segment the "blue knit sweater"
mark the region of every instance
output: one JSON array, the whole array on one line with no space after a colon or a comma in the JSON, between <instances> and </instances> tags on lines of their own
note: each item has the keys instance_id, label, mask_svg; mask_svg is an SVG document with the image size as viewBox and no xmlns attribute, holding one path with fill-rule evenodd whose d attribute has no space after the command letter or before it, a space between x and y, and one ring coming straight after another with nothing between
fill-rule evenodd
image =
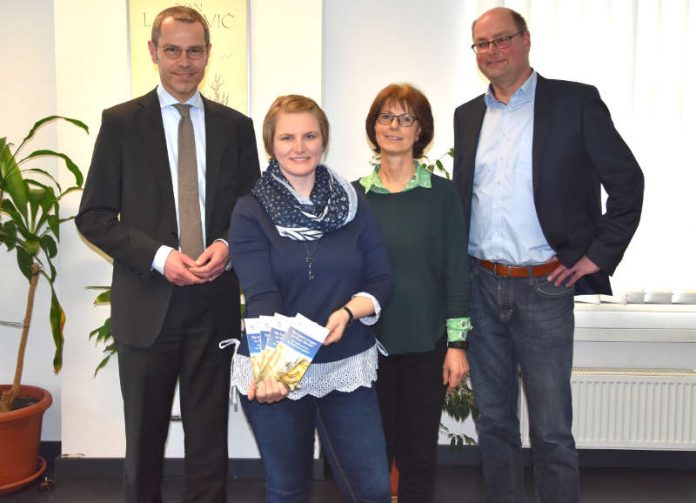
<instances>
[{"instance_id":1,"label":"blue knit sweater","mask_svg":"<svg viewBox=\"0 0 696 503\"><path fill-rule=\"evenodd\" d=\"M302 242L280 237L274 225L254 196L248 195L238 200L231 217L229 239L230 257L246 299L246 316L272 315L276 312L289 316L299 313L323 325L333 311L347 303L355 293L365 292L374 296L383 308L389 302L393 289L393 279L379 228L363 196L358 194L359 204L356 216L348 225L334 232L326 234L318 241ZM349 325L338 343L322 347L314 359L316 363L336 361L365 351L375 343L374 328L358 322ZM308 279L307 255L312 255L312 271L314 279ZM239 349L240 354L248 355L248 347L244 338Z\"/></svg>"}]
</instances>

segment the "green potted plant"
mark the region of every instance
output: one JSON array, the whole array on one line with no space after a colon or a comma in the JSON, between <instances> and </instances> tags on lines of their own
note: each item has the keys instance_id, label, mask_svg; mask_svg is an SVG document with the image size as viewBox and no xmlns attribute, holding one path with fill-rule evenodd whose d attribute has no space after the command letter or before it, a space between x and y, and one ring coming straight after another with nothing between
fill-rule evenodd
<instances>
[{"instance_id":1,"label":"green potted plant","mask_svg":"<svg viewBox=\"0 0 696 503\"><path fill-rule=\"evenodd\" d=\"M456 421L462 423L470 416L475 420L478 416L478 411L475 404L473 391L471 387L469 378L467 376L454 391L447 393L443 406L443 412ZM466 445L475 445L476 441L471 437L462 432L458 433L450 431L445 425L441 423L440 428L441 433L449 439L451 446L460 448Z\"/></svg>"},{"instance_id":2,"label":"green potted plant","mask_svg":"<svg viewBox=\"0 0 696 503\"><path fill-rule=\"evenodd\" d=\"M94 370L94 378L98 373L109 361L116 353L116 345L111 332L111 320L110 316L100 326L89 333L89 339L95 339L95 343L103 345L103 358ZM95 306L103 306L110 305L111 291L111 286L88 286L87 289L96 290L101 291L93 302Z\"/></svg>"},{"instance_id":3,"label":"green potted plant","mask_svg":"<svg viewBox=\"0 0 696 503\"><path fill-rule=\"evenodd\" d=\"M88 132L88 127L78 120L57 116L48 116L36 122L16 150L5 138L0 138L0 248L15 254L19 272L26 278L29 284L24 311L24 318L22 323L0 322L5 326L18 327L21 331L12 385L0 385L0 494L17 489L39 475L46 463L38 457L38 450L43 412L51 404L52 398L46 390L21 384L26 347L32 319L36 289L40 278L44 277L51 289L51 300L48 314L54 346L53 369L58 374L62 365L63 331L65 316L54 287L58 272L53 262L58 252L60 224L73 218L60 218L60 203L66 195L82 188L83 176L80 170L67 155L48 149L38 149L25 156L19 154L42 126L57 120L63 120ZM29 160L59 158L75 179L66 187L62 187L50 172L31 163L31 167L24 167ZM25 429L30 438L22 438L21 429Z\"/></svg>"}]
</instances>

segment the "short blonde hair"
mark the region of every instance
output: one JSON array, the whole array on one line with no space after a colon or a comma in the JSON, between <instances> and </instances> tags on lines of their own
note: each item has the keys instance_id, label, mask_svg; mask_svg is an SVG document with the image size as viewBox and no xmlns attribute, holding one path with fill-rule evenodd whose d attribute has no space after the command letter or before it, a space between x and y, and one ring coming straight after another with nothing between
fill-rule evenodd
<instances>
[{"instance_id":1,"label":"short blonde hair","mask_svg":"<svg viewBox=\"0 0 696 503\"><path fill-rule=\"evenodd\" d=\"M273 141L275 133L277 121L280 114L285 113L302 113L306 112L311 114L317 119L322 137L322 142L323 150L326 150L329 142L329 122L324 112L315 101L310 98L300 95L288 95L286 96L279 96L270 107L264 119L262 132L265 151L270 158L273 158Z\"/></svg>"}]
</instances>

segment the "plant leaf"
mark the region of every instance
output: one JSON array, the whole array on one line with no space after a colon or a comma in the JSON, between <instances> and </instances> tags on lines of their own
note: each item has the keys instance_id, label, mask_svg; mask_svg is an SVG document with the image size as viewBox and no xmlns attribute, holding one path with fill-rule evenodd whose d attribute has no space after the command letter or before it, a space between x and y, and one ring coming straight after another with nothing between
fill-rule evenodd
<instances>
[{"instance_id":1,"label":"plant leaf","mask_svg":"<svg viewBox=\"0 0 696 503\"><path fill-rule=\"evenodd\" d=\"M60 184L52 174L47 171L43 169L37 168L33 168L29 169L26 169L22 171L24 177L27 179L27 175L37 173L50 180L50 182L56 186L60 190ZM31 179L34 180L36 179Z\"/></svg>"},{"instance_id":2,"label":"plant leaf","mask_svg":"<svg viewBox=\"0 0 696 503\"><path fill-rule=\"evenodd\" d=\"M48 258L48 263L50 271L50 276L48 277L47 278L51 284L53 284L57 276L57 271L50 258Z\"/></svg>"},{"instance_id":3,"label":"plant leaf","mask_svg":"<svg viewBox=\"0 0 696 503\"><path fill-rule=\"evenodd\" d=\"M59 228L60 220L57 215L51 214L46 216L46 222L51 233L55 236L57 241L59 240Z\"/></svg>"},{"instance_id":4,"label":"plant leaf","mask_svg":"<svg viewBox=\"0 0 696 503\"><path fill-rule=\"evenodd\" d=\"M0 243L4 243L8 251L10 251L16 246L17 240L17 229L16 225L13 221L9 220L0 226Z\"/></svg>"},{"instance_id":5,"label":"plant leaf","mask_svg":"<svg viewBox=\"0 0 696 503\"><path fill-rule=\"evenodd\" d=\"M99 329L99 333L97 339L98 342L103 342L105 343L109 341L113 342L113 339L111 331L111 319L110 317L105 320L103 325Z\"/></svg>"},{"instance_id":6,"label":"plant leaf","mask_svg":"<svg viewBox=\"0 0 696 503\"><path fill-rule=\"evenodd\" d=\"M107 304L111 302L111 289L109 288L108 290L101 293L97 296L94 302L94 304Z\"/></svg>"},{"instance_id":7,"label":"plant leaf","mask_svg":"<svg viewBox=\"0 0 696 503\"><path fill-rule=\"evenodd\" d=\"M115 353L115 346L114 349L108 352L107 356L103 358L95 370L93 377L96 377L98 372L107 365L110 359ZM106 353L107 351L108 347L105 351Z\"/></svg>"},{"instance_id":8,"label":"plant leaf","mask_svg":"<svg viewBox=\"0 0 696 503\"><path fill-rule=\"evenodd\" d=\"M9 195L18 211L26 214L27 197L26 192L26 187L20 170L5 138L0 138L0 192L5 192Z\"/></svg>"},{"instance_id":9,"label":"plant leaf","mask_svg":"<svg viewBox=\"0 0 696 503\"><path fill-rule=\"evenodd\" d=\"M53 362L53 366L55 374L59 373L62 367L62 358L64 339L63 331L65 323L65 314L63 309L59 302L52 283L51 284L51 295L50 320L51 330L55 346L55 350Z\"/></svg>"},{"instance_id":10,"label":"plant leaf","mask_svg":"<svg viewBox=\"0 0 696 503\"><path fill-rule=\"evenodd\" d=\"M68 155L48 149L42 149L33 152L19 162L20 164L27 160L38 157L57 157L64 160L67 168L73 175L75 178L75 185L82 188L83 180L83 176L80 170Z\"/></svg>"},{"instance_id":11,"label":"plant leaf","mask_svg":"<svg viewBox=\"0 0 696 503\"><path fill-rule=\"evenodd\" d=\"M59 227L57 226L54 228L49 225L48 229L45 229L47 221L51 215L57 215L59 208L58 200L52 187L45 187L45 192L39 203L41 212L34 224L34 229L37 234L45 234L47 231L52 232L58 240Z\"/></svg>"},{"instance_id":12,"label":"plant leaf","mask_svg":"<svg viewBox=\"0 0 696 503\"><path fill-rule=\"evenodd\" d=\"M45 235L40 238L41 247L49 258L54 258L57 254L58 251L56 242L51 235Z\"/></svg>"},{"instance_id":13,"label":"plant leaf","mask_svg":"<svg viewBox=\"0 0 696 503\"><path fill-rule=\"evenodd\" d=\"M67 189L59 194L58 198L61 199L68 194L75 191L81 191L83 190L82 187L72 186Z\"/></svg>"},{"instance_id":14,"label":"plant leaf","mask_svg":"<svg viewBox=\"0 0 696 503\"><path fill-rule=\"evenodd\" d=\"M67 121L84 130L89 134L89 129L87 125L82 122L78 120L62 116L55 115L51 115L41 119L36 122L15 152L15 156L19 152L25 143L32 138L36 131L40 128L45 124L52 121L57 120L63 120Z\"/></svg>"},{"instance_id":15,"label":"plant leaf","mask_svg":"<svg viewBox=\"0 0 696 503\"><path fill-rule=\"evenodd\" d=\"M27 280L31 281L31 266L33 262L32 256L28 253L21 247L17 247L17 260L19 268L21 272L27 279Z\"/></svg>"},{"instance_id":16,"label":"plant leaf","mask_svg":"<svg viewBox=\"0 0 696 503\"><path fill-rule=\"evenodd\" d=\"M8 215L15 228L15 236L18 232L24 239L28 239L32 235L27 226L28 223L26 213L22 214L18 211L16 209L12 201L8 199L5 199L0 206L0 210Z\"/></svg>"}]
</instances>

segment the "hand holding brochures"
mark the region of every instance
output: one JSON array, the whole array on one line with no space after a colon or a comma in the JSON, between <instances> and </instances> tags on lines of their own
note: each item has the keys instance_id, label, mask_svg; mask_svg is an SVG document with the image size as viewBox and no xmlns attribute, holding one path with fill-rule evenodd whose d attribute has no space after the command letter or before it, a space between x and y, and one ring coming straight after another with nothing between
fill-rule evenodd
<instances>
[{"instance_id":1,"label":"hand holding brochures","mask_svg":"<svg viewBox=\"0 0 696 503\"><path fill-rule=\"evenodd\" d=\"M328 330L324 327L299 314L292 318L276 314L272 316L264 316L245 320L246 332L254 380L257 385L268 378L273 379L283 384L289 391L297 388L306 371L328 334Z\"/></svg>"}]
</instances>

